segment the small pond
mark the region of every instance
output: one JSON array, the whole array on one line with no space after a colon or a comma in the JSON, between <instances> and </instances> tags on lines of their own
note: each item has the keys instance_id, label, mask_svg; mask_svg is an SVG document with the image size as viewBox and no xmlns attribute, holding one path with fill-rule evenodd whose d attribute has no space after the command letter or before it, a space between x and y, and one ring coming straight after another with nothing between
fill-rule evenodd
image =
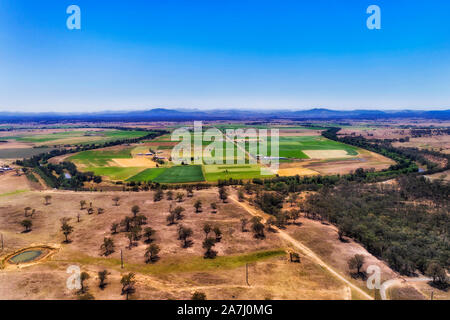
<instances>
[{"instance_id":1,"label":"small pond","mask_svg":"<svg viewBox=\"0 0 450 320\"><path fill-rule=\"evenodd\" d=\"M17 264L30 262L35 260L41 256L44 252L43 250L38 250L34 249L32 250L27 250L17 254L10 258L9 261L11 263Z\"/></svg>"}]
</instances>

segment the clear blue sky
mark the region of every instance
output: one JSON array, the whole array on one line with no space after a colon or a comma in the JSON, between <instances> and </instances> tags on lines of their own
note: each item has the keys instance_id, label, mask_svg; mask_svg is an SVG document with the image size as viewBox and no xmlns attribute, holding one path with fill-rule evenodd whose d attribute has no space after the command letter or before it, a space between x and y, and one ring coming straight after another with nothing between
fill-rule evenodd
<instances>
[{"instance_id":1,"label":"clear blue sky","mask_svg":"<svg viewBox=\"0 0 450 320\"><path fill-rule=\"evenodd\" d=\"M385 0L310 0L306 1L222 0L95 1L91 0L0 0L0 110L33 111L87 111L140 109L156 107L185 108L296 108L325 107L337 109L401 109L441 109L450 107L450 0ZM382 15L382 30L366 29L366 8L372 4L380 5ZM73 3L81 7L82 30L66 29L66 8Z\"/></svg>"}]
</instances>

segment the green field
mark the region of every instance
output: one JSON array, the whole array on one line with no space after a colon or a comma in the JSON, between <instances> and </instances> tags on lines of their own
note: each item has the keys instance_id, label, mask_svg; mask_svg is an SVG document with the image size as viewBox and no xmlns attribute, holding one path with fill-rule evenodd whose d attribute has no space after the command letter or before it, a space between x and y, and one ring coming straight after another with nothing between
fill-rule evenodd
<instances>
[{"instance_id":1,"label":"green field","mask_svg":"<svg viewBox=\"0 0 450 320\"><path fill-rule=\"evenodd\" d=\"M128 179L128 178L136 175L144 169L141 167L120 167L112 166L110 167L88 167L83 171L88 171L92 172L96 175L101 176L106 176L110 178L112 180L124 180Z\"/></svg>"},{"instance_id":2,"label":"green field","mask_svg":"<svg viewBox=\"0 0 450 320\"><path fill-rule=\"evenodd\" d=\"M86 129L88 130L58 132L47 134L39 134L39 133L31 135L28 133L12 137L1 137L0 139L9 140L15 140L19 142L32 143L39 145L76 145L93 144L91 143L100 144L111 141L138 138L148 134L148 132L136 130L137 131L113 130L106 130L96 131Z\"/></svg>"},{"instance_id":3,"label":"green field","mask_svg":"<svg viewBox=\"0 0 450 320\"><path fill-rule=\"evenodd\" d=\"M279 138L279 156L282 157L300 159L308 159L308 156L301 150L345 150L348 155L358 155L357 148L353 146L345 145L345 144L327 139L321 136L285 136ZM269 138L268 145L268 154L271 155L271 143Z\"/></svg>"},{"instance_id":4,"label":"green field","mask_svg":"<svg viewBox=\"0 0 450 320\"><path fill-rule=\"evenodd\" d=\"M147 182L152 181L167 169L165 168L150 168L144 170L133 176L127 179L127 181L142 182Z\"/></svg>"},{"instance_id":5,"label":"green field","mask_svg":"<svg viewBox=\"0 0 450 320\"><path fill-rule=\"evenodd\" d=\"M128 158L132 158L131 154L132 148L129 148L115 151L103 150L94 151L96 150L84 151L77 154L68 158L68 160L75 162L77 164L81 164L89 167L106 166L111 159Z\"/></svg>"},{"instance_id":6,"label":"green field","mask_svg":"<svg viewBox=\"0 0 450 320\"><path fill-rule=\"evenodd\" d=\"M201 165L190 165L188 166L174 166L166 169L153 180L154 182L163 183L177 183L196 182L200 182L205 180L203 174Z\"/></svg>"},{"instance_id":7,"label":"green field","mask_svg":"<svg viewBox=\"0 0 450 320\"><path fill-rule=\"evenodd\" d=\"M205 177L207 181L211 181L226 180L230 178L240 180L240 179L245 180L256 178L269 178L274 176L272 175L261 175L261 167L257 164L250 164L242 165L236 164L238 165L204 165Z\"/></svg>"}]
</instances>

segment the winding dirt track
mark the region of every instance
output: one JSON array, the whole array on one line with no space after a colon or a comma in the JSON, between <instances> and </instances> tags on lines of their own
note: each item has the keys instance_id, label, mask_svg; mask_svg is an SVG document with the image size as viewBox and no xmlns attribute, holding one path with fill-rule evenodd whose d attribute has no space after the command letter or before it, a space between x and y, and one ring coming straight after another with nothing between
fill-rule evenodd
<instances>
[{"instance_id":1,"label":"winding dirt track","mask_svg":"<svg viewBox=\"0 0 450 320\"><path fill-rule=\"evenodd\" d=\"M337 278L346 284L351 288L356 291L360 294L365 298L369 300L373 300L374 298L358 287L349 281L341 275L319 257L310 249L306 246L282 230L274 226L273 227L276 231L277 229L277 234L283 239L288 242L302 252L306 256L316 263L324 268L332 274ZM265 218L253 208L243 202L238 201L235 196L230 196L230 199L235 202L243 208L249 213L254 216L259 216L265 220Z\"/></svg>"}]
</instances>

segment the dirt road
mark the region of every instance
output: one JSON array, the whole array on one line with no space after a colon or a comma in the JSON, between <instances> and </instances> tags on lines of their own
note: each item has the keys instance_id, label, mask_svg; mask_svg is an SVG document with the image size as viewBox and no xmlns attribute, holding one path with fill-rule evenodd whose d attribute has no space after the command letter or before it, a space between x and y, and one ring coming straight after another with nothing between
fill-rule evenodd
<instances>
[{"instance_id":1,"label":"dirt road","mask_svg":"<svg viewBox=\"0 0 450 320\"><path fill-rule=\"evenodd\" d=\"M310 249L299 241L295 239L285 232L277 227L273 226L279 236L299 250L306 256L314 262L323 267L337 278L346 284L352 289L356 291L360 294L365 298L369 300L373 300L374 298L358 287L349 281L344 277L334 270L331 266L326 263L319 257ZM258 216L265 219L263 215L253 208L247 204L243 202L239 202L235 196L230 196L230 199L238 204L242 207L249 213L254 216Z\"/></svg>"}]
</instances>

